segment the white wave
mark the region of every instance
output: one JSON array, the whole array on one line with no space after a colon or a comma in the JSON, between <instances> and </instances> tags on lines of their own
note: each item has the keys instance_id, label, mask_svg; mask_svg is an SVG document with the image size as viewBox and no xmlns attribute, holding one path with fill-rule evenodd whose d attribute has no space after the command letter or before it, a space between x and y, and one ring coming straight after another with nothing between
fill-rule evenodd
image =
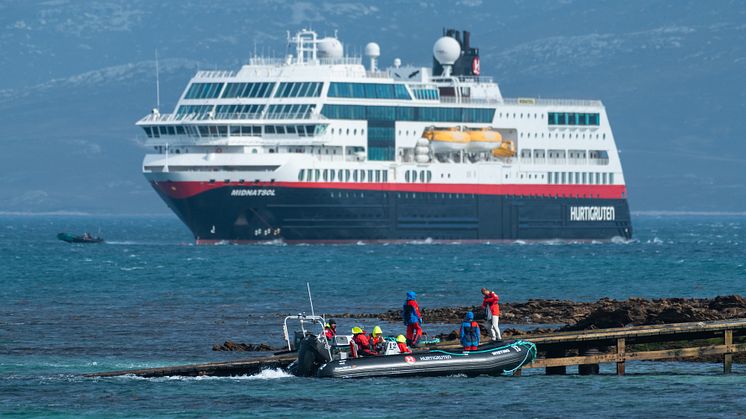
<instances>
[{"instance_id":1,"label":"white wave","mask_svg":"<svg viewBox=\"0 0 746 419\"><path fill-rule=\"evenodd\" d=\"M121 378L137 380L144 380L156 382L181 381L203 381L226 380L245 380L249 381L260 380L270 380L286 378L290 378L294 376L283 370L278 368L279 369L267 369L253 375L246 375L222 377L216 376L197 376L193 377L189 376L179 376L157 377L153 378L143 377L131 374L121 376Z\"/></svg>"},{"instance_id":2,"label":"white wave","mask_svg":"<svg viewBox=\"0 0 746 419\"><path fill-rule=\"evenodd\" d=\"M280 238L272 240L266 241L264 241L257 244L263 245L276 246L286 246L287 244Z\"/></svg>"},{"instance_id":3,"label":"white wave","mask_svg":"<svg viewBox=\"0 0 746 419\"><path fill-rule=\"evenodd\" d=\"M618 244L629 244L634 243L637 241L634 239L627 239L623 237L619 236L615 236L610 239L611 243Z\"/></svg>"},{"instance_id":4,"label":"white wave","mask_svg":"<svg viewBox=\"0 0 746 419\"><path fill-rule=\"evenodd\" d=\"M146 269L143 267L120 267L120 270L125 271L130 271Z\"/></svg>"},{"instance_id":5,"label":"white wave","mask_svg":"<svg viewBox=\"0 0 746 419\"><path fill-rule=\"evenodd\" d=\"M657 237L655 237L651 240L647 240L646 243L651 244L655 244L659 245L664 243L664 241Z\"/></svg>"},{"instance_id":6,"label":"white wave","mask_svg":"<svg viewBox=\"0 0 746 419\"><path fill-rule=\"evenodd\" d=\"M433 242L435 241L431 238L429 237L423 240L415 240L407 242L407 244L422 245L427 245L435 243ZM449 244L453 244L455 243L451 243Z\"/></svg>"}]
</instances>

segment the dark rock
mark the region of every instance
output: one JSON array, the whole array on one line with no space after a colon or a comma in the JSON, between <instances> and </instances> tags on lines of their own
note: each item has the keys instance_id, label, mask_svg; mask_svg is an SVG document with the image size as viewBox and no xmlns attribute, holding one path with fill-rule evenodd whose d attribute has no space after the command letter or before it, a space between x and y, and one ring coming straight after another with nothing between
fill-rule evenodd
<instances>
[{"instance_id":1,"label":"dark rock","mask_svg":"<svg viewBox=\"0 0 746 419\"><path fill-rule=\"evenodd\" d=\"M236 343L232 341L225 341L222 345L218 344L213 345L212 351L226 351L249 352L256 352L273 351L277 351L279 348L273 348L268 345L263 343L257 344Z\"/></svg>"}]
</instances>

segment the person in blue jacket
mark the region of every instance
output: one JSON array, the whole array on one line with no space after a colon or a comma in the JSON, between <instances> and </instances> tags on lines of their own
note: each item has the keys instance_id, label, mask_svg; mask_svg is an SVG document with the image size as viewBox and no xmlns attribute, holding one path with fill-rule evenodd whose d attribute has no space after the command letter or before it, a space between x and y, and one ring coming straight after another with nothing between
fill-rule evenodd
<instances>
[{"instance_id":1,"label":"person in blue jacket","mask_svg":"<svg viewBox=\"0 0 746 419\"><path fill-rule=\"evenodd\" d=\"M416 347L418 342L422 335L422 330L421 326L422 322L422 318L418 304L416 300L416 293L410 290L406 295L406 300L403 306L402 315L403 322L407 327L406 336L407 342L411 347Z\"/></svg>"},{"instance_id":2,"label":"person in blue jacket","mask_svg":"<svg viewBox=\"0 0 746 419\"><path fill-rule=\"evenodd\" d=\"M461 343L465 351L471 351L476 350L480 340L480 329L478 323L474 319L474 314L470 310L466 315L464 321L462 322L459 335Z\"/></svg>"}]
</instances>

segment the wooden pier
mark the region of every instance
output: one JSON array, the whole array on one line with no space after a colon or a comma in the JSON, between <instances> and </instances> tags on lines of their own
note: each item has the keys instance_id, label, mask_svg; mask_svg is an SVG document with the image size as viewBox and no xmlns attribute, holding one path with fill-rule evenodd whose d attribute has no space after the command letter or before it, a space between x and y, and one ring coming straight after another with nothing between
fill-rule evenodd
<instances>
[{"instance_id":1,"label":"wooden pier","mask_svg":"<svg viewBox=\"0 0 746 419\"><path fill-rule=\"evenodd\" d=\"M545 368L547 374L565 374L568 366L577 366L580 374L597 374L600 363L616 363L616 373L624 375L626 361L641 360L676 360L689 358L718 357L722 359L724 373L731 373L734 354L746 354L746 318L736 320L684 323L605 329L523 336L519 338L536 343L539 357L532 363L523 368ZM105 372L85 375L89 377L107 377L127 375L146 377L181 376L228 376L256 374L265 369L286 368L297 356L293 353L231 361L133 370ZM461 348L456 344L442 344L432 349L456 350ZM647 346L656 346L653 351Z\"/></svg>"},{"instance_id":2,"label":"wooden pier","mask_svg":"<svg viewBox=\"0 0 746 419\"><path fill-rule=\"evenodd\" d=\"M536 344L541 357L523 368L545 368L548 374L564 374L568 366L578 366L579 374L591 374L598 373L598 365L602 363L616 363L616 372L620 375L625 374L625 361L677 360L690 358L721 357L724 373L731 373L733 356L739 353L746 353L746 318L735 320L669 324L572 332L563 332L525 338ZM649 346L655 346L655 350L649 350ZM739 339L743 343L736 343Z\"/></svg>"}]
</instances>

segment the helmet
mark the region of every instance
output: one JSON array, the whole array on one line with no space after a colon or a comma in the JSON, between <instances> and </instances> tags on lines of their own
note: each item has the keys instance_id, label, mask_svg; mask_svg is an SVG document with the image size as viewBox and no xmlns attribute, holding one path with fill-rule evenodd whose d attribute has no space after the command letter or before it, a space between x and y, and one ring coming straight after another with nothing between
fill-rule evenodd
<instances>
[{"instance_id":1,"label":"helmet","mask_svg":"<svg viewBox=\"0 0 746 419\"><path fill-rule=\"evenodd\" d=\"M363 331L359 326L358 328L357 326L352 328L352 333L354 334L358 334L363 333Z\"/></svg>"},{"instance_id":2,"label":"helmet","mask_svg":"<svg viewBox=\"0 0 746 419\"><path fill-rule=\"evenodd\" d=\"M474 319L474 315L472 311L468 311L470 312L467 312L465 317L467 321L468 320L472 320Z\"/></svg>"},{"instance_id":3,"label":"helmet","mask_svg":"<svg viewBox=\"0 0 746 419\"><path fill-rule=\"evenodd\" d=\"M375 326L372 332L373 335L381 335L382 333L382 328L381 330L380 326Z\"/></svg>"},{"instance_id":4,"label":"helmet","mask_svg":"<svg viewBox=\"0 0 746 419\"><path fill-rule=\"evenodd\" d=\"M327 323L323 326L326 328L330 328L330 324L328 323Z\"/></svg>"},{"instance_id":5,"label":"helmet","mask_svg":"<svg viewBox=\"0 0 746 419\"><path fill-rule=\"evenodd\" d=\"M407 299L408 300L415 300L416 298L416 293L414 291L410 291L406 293Z\"/></svg>"},{"instance_id":6,"label":"helmet","mask_svg":"<svg viewBox=\"0 0 746 419\"><path fill-rule=\"evenodd\" d=\"M397 342L400 343L405 343L406 341L406 337L405 339L404 335L398 335L396 339Z\"/></svg>"},{"instance_id":7,"label":"helmet","mask_svg":"<svg viewBox=\"0 0 746 419\"><path fill-rule=\"evenodd\" d=\"M336 321L334 319L330 319L328 322L329 325L336 325Z\"/></svg>"}]
</instances>

